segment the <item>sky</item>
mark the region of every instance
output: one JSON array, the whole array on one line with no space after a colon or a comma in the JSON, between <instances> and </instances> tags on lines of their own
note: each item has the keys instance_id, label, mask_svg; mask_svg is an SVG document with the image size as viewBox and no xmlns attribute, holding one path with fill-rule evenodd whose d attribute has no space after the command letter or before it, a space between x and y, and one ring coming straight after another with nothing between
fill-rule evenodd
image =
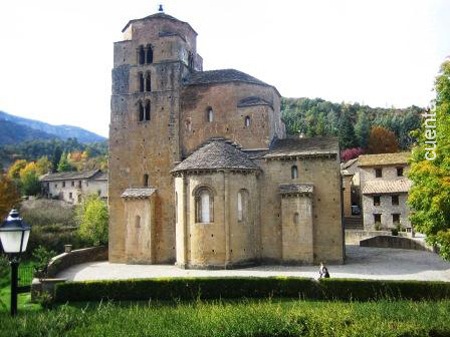
<instances>
[{"instance_id":1,"label":"sky","mask_svg":"<svg viewBox=\"0 0 450 337\"><path fill-rule=\"evenodd\" d=\"M205 70L234 68L240 70L276 87L283 97L318 97L335 102L357 102L375 107L406 107L412 105L427 106L434 97L433 84L440 65L450 53L450 0L248 0L244 1L230 0L120 0L14 0L0 2L0 110L15 115L43 121L52 124L66 124L79 126L107 137L109 128L113 42L122 40L122 29L128 21L156 13L161 2L166 13L189 23L197 33L197 51L203 57Z\"/></svg>"}]
</instances>

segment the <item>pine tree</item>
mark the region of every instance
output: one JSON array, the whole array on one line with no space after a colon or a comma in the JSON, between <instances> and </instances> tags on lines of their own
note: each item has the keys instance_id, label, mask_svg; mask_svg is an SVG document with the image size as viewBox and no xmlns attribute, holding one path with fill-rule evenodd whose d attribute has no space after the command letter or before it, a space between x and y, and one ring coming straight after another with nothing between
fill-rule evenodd
<instances>
[{"instance_id":1,"label":"pine tree","mask_svg":"<svg viewBox=\"0 0 450 337\"><path fill-rule=\"evenodd\" d=\"M358 142L359 147L365 149L367 149L370 132L370 123L365 112L361 109L358 113L358 121L356 125L355 126L355 132Z\"/></svg>"},{"instance_id":2,"label":"pine tree","mask_svg":"<svg viewBox=\"0 0 450 337\"><path fill-rule=\"evenodd\" d=\"M348 112L346 110L341 118L341 120L338 133L341 149L345 149L357 147L357 143L354 128Z\"/></svg>"}]
</instances>

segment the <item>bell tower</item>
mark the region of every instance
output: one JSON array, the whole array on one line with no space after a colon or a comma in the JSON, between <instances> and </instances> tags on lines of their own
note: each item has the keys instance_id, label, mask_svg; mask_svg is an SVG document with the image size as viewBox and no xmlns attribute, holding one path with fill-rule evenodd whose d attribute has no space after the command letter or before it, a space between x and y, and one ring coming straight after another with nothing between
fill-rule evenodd
<instances>
[{"instance_id":1,"label":"bell tower","mask_svg":"<svg viewBox=\"0 0 450 337\"><path fill-rule=\"evenodd\" d=\"M183 78L191 72L202 69L202 59L196 52L196 33L190 25L160 11L144 18L129 21L123 30L124 40L114 43L114 66L112 74L111 121L110 126L109 191L110 223L109 258L111 262L166 263L175 261L175 203L173 179L169 171L181 160L180 149L179 122L180 118L180 92Z\"/></svg>"}]
</instances>

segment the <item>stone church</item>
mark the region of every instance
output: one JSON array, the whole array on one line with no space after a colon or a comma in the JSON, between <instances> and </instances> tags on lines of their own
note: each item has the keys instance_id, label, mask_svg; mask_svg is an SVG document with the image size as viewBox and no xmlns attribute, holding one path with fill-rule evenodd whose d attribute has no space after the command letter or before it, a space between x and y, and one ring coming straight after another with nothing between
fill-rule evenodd
<instances>
[{"instance_id":1,"label":"stone church","mask_svg":"<svg viewBox=\"0 0 450 337\"><path fill-rule=\"evenodd\" d=\"M201 57L197 52L196 40L197 34L189 24L160 12L143 18L129 21L123 30L124 39L114 44L114 61L111 104L109 182L110 231L109 256L110 262L153 264L174 263L183 268L228 268L263 263L299 264L328 263L343 263L344 254L338 141L333 138L287 138L280 111L280 95L276 88L243 72L231 69L203 71Z\"/></svg>"}]
</instances>

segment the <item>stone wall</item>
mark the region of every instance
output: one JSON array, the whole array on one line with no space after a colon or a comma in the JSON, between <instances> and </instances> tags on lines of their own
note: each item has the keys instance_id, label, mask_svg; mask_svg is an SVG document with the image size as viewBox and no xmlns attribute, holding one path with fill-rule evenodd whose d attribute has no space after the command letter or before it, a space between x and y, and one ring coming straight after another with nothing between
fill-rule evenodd
<instances>
[{"instance_id":1,"label":"stone wall","mask_svg":"<svg viewBox=\"0 0 450 337\"><path fill-rule=\"evenodd\" d=\"M48 269L48 278L53 278L61 271L75 265L88 262L108 260L108 248L104 246L96 247L86 248L70 251L72 252L61 254L53 258L49 264Z\"/></svg>"},{"instance_id":2,"label":"stone wall","mask_svg":"<svg viewBox=\"0 0 450 337\"><path fill-rule=\"evenodd\" d=\"M422 241L415 240L413 239L395 236L377 236L372 238L367 239L360 242L360 246L363 247L389 248L401 249L422 250L433 251L433 248L428 246Z\"/></svg>"}]
</instances>

